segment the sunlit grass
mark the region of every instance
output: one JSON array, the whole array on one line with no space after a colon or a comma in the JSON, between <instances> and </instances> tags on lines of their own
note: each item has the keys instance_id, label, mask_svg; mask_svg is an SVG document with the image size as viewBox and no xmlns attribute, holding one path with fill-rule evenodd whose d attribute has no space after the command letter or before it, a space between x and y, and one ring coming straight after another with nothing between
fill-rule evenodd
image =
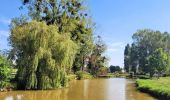
<instances>
[{"instance_id":1,"label":"sunlit grass","mask_svg":"<svg viewBox=\"0 0 170 100\"><path fill-rule=\"evenodd\" d=\"M139 90L150 93L151 94L159 98L163 98L168 99L170 98L170 77L165 77L167 78L161 78L157 80L158 79L150 80L141 80L141 79L136 81L137 85Z\"/></svg>"}]
</instances>

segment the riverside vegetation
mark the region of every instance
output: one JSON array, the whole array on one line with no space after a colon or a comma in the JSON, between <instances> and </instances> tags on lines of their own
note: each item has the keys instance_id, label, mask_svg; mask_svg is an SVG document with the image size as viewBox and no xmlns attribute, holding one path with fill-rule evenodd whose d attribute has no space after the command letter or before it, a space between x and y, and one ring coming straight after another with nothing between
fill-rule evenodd
<instances>
[{"instance_id":1,"label":"riverside vegetation","mask_svg":"<svg viewBox=\"0 0 170 100\"><path fill-rule=\"evenodd\" d=\"M106 46L102 40L101 36L94 37L94 29L95 25L91 19L86 9L85 0L20 0L24 4L19 8L22 10L26 10L29 14L12 19L10 26L10 30L9 43L11 47L10 51L5 52L5 56L1 53L0 60L0 73L1 77L0 88L3 89L9 88L14 86L16 89L29 90L35 90L54 89L64 87L68 85L68 81L75 78L75 74L77 75L78 79L91 78L94 76L96 77L98 72L101 67L106 67L108 58L103 54L106 50ZM15 77L12 79L10 73L13 68L17 70ZM8 62L13 62L9 66Z\"/></svg>"},{"instance_id":2,"label":"riverside vegetation","mask_svg":"<svg viewBox=\"0 0 170 100\"><path fill-rule=\"evenodd\" d=\"M169 85L170 79L169 77L165 78L162 78L162 76L169 76L170 74L170 45L170 34L167 32L161 33L163 32L147 29L143 29L145 30L140 30L133 34L132 39L133 37L133 42L131 45L127 44L125 48L124 55L124 68L127 73L131 73L134 76L141 76L138 78L143 78L143 80L140 80L142 79L136 81L138 89L144 92L146 92L152 94L152 95L162 99L167 100L170 98L170 89Z\"/></svg>"},{"instance_id":3,"label":"riverside vegetation","mask_svg":"<svg viewBox=\"0 0 170 100\"><path fill-rule=\"evenodd\" d=\"M68 81L76 78L81 79L91 78L100 76L118 76L123 75L125 76L129 74L136 75L140 75L145 78L149 78L152 79L155 75L158 78L164 75L166 76L170 74L170 36L168 32L163 33L159 31L150 30L150 29L139 30L132 35L133 40L132 44L127 44L125 48L124 55L124 67L125 73L121 73L121 69L119 67L111 66L109 70L113 73L108 73L107 63L108 59L104 54L106 50L106 46L101 37L102 36L94 36L94 32L95 26L94 22L92 21L88 12L86 4L84 0L21 0L23 5L19 8L22 10L24 9L27 13L26 15L11 19L10 29L9 44L11 47L10 51L5 52L0 54L0 89L3 91L9 90L13 88L24 90L39 90L54 89L68 86ZM169 78L161 78L157 80L136 80L140 90L144 90L148 91L163 98L169 98L169 90L165 88L169 82ZM163 82L164 82L163 86L158 88L155 86L159 86ZM13 76L11 73L16 71L16 75Z\"/></svg>"},{"instance_id":4,"label":"riverside vegetation","mask_svg":"<svg viewBox=\"0 0 170 100\"><path fill-rule=\"evenodd\" d=\"M141 80L141 79L136 81L138 89L141 91L146 92L162 100L169 100L170 98L170 83L169 85L170 81L170 77L163 78L163 77L161 78L157 80L158 79L152 80L154 79L150 80Z\"/></svg>"}]
</instances>

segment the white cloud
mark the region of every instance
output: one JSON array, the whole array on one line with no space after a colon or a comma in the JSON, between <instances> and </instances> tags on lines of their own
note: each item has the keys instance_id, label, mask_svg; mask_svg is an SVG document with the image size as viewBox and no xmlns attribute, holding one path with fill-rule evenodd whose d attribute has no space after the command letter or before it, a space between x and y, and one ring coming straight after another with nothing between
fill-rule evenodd
<instances>
[{"instance_id":1,"label":"white cloud","mask_svg":"<svg viewBox=\"0 0 170 100\"><path fill-rule=\"evenodd\" d=\"M124 56L123 57L124 52L124 48L126 44L125 42L121 42L117 41L115 42L111 42L107 43L107 47L108 47L106 52L106 56L107 54L110 58L109 63L109 65L118 65L122 67L124 66L123 63L124 58L123 60Z\"/></svg>"},{"instance_id":2,"label":"white cloud","mask_svg":"<svg viewBox=\"0 0 170 100\"><path fill-rule=\"evenodd\" d=\"M122 45L126 44L122 42L113 42L115 43L110 43L111 46L116 47L122 47Z\"/></svg>"},{"instance_id":3,"label":"white cloud","mask_svg":"<svg viewBox=\"0 0 170 100\"><path fill-rule=\"evenodd\" d=\"M0 31L0 50L7 49L9 49L8 42L8 40L7 40L9 36L9 31L1 30Z\"/></svg>"},{"instance_id":4,"label":"white cloud","mask_svg":"<svg viewBox=\"0 0 170 100\"><path fill-rule=\"evenodd\" d=\"M9 35L9 31L1 30L0 31L0 35L1 39L3 37L8 37Z\"/></svg>"},{"instance_id":5,"label":"white cloud","mask_svg":"<svg viewBox=\"0 0 170 100\"><path fill-rule=\"evenodd\" d=\"M110 52L115 52L119 50L115 48L114 48L108 48L107 51Z\"/></svg>"},{"instance_id":6,"label":"white cloud","mask_svg":"<svg viewBox=\"0 0 170 100\"><path fill-rule=\"evenodd\" d=\"M0 16L0 24L2 24L9 25L11 21L12 20L5 18L1 18Z\"/></svg>"},{"instance_id":7,"label":"white cloud","mask_svg":"<svg viewBox=\"0 0 170 100\"><path fill-rule=\"evenodd\" d=\"M115 43L110 43L109 42L107 51L110 52L115 52L122 51L126 44L122 42L113 42Z\"/></svg>"}]
</instances>

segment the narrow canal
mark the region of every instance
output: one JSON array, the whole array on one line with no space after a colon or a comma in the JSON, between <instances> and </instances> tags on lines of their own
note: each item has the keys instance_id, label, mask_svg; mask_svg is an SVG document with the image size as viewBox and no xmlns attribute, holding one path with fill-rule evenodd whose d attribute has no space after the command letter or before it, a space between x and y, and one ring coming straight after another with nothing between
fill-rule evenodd
<instances>
[{"instance_id":1,"label":"narrow canal","mask_svg":"<svg viewBox=\"0 0 170 100\"><path fill-rule=\"evenodd\" d=\"M83 80L79 80L81 81L76 80L71 82L69 87L61 89L44 91L18 91L4 92L0 92L0 100L155 100L154 98L144 93L137 91L134 82L131 80L130 80L123 78L112 78L108 79L101 79Z\"/></svg>"}]
</instances>

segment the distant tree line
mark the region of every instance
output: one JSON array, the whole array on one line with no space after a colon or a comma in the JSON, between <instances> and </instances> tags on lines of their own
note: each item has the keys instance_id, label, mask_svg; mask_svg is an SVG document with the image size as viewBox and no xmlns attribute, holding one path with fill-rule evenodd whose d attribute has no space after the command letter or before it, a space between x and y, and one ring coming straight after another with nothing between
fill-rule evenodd
<instances>
[{"instance_id":1,"label":"distant tree line","mask_svg":"<svg viewBox=\"0 0 170 100\"><path fill-rule=\"evenodd\" d=\"M117 72L121 72L122 70L123 69L119 66L115 66L111 65L109 68L111 73Z\"/></svg>"},{"instance_id":2,"label":"distant tree line","mask_svg":"<svg viewBox=\"0 0 170 100\"><path fill-rule=\"evenodd\" d=\"M162 33L159 31L154 31L149 29L145 29L143 30L139 30L135 33L134 33L132 37L133 41L132 44L128 44L125 46L124 55L124 69L126 72L140 73L150 73L150 74L152 77L154 73L160 73L158 74L164 73L168 73L170 72L169 68L170 70L170 34L166 32Z\"/></svg>"}]
</instances>

